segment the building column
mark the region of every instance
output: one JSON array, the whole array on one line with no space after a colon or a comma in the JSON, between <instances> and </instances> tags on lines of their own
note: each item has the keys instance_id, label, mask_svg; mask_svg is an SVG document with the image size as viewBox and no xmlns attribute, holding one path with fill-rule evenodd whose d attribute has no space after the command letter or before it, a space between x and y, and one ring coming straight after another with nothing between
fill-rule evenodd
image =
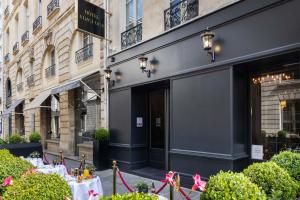
<instances>
[{"instance_id":1,"label":"building column","mask_svg":"<svg viewBox=\"0 0 300 200\"><path fill-rule=\"evenodd\" d=\"M74 91L68 91L60 93L60 141L59 146L62 151L63 151L65 155L75 155L75 124L74 99Z\"/></svg>"}]
</instances>

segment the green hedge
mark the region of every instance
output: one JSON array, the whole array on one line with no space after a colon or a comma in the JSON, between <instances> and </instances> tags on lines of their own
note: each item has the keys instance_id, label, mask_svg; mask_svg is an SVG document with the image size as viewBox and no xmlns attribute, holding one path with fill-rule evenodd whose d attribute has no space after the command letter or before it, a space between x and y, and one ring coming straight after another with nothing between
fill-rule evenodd
<instances>
[{"instance_id":1,"label":"green hedge","mask_svg":"<svg viewBox=\"0 0 300 200\"><path fill-rule=\"evenodd\" d=\"M32 132L34 133L31 133L29 137L29 141L33 143L39 143L41 139L41 135L37 132Z\"/></svg>"},{"instance_id":2,"label":"green hedge","mask_svg":"<svg viewBox=\"0 0 300 200\"><path fill-rule=\"evenodd\" d=\"M32 174L24 176L14 182L12 186L8 187L7 191L5 192L3 196L5 200L27 200L25 199L32 200L64 200L68 197L71 198L71 191L67 183L63 178L56 174L49 174L35 173L37 174Z\"/></svg>"},{"instance_id":3,"label":"green hedge","mask_svg":"<svg viewBox=\"0 0 300 200\"><path fill-rule=\"evenodd\" d=\"M14 180L20 178L23 173L32 168L34 168L30 163L18 157L16 157L11 154L10 154L8 150L0 150L0 183L2 183L6 177L12 176ZM0 194L2 194L4 189L3 187L0 192Z\"/></svg>"},{"instance_id":4,"label":"green hedge","mask_svg":"<svg viewBox=\"0 0 300 200\"><path fill-rule=\"evenodd\" d=\"M101 197L100 200L158 200L158 197L157 196L141 193L132 193L128 194L124 194L120 195L119 194L114 196L108 197Z\"/></svg>"},{"instance_id":5,"label":"green hedge","mask_svg":"<svg viewBox=\"0 0 300 200\"><path fill-rule=\"evenodd\" d=\"M8 140L10 144L15 144L24 143L27 141L25 139L18 134L12 134L9 138Z\"/></svg>"},{"instance_id":6,"label":"green hedge","mask_svg":"<svg viewBox=\"0 0 300 200\"><path fill-rule=\"evenodd\" d=\"M96 130L95 134L94 135L94 139L101 141L105 141L109 140L109 135L110 135L108 131L108 130L101 128L103 129L100 129Z\"/></svg>"},{"instance_id":7,"label":"green hedge","mask_svg":"<svg viewBox=\"0 0 300 200\"><path fill-rule=\"evenodd\" d=\"M277 200L295 200L297 195L297 191L299 186L295 182L286 171L273 162L266 162L262 163L256 163L251 165L246 169L242 172L248 177L249 177L251 181L259 186L267 195L268 199Z\"/></svg>"},{"instance_id":8,"label":"green hedge","mask_svg":"<svg viewBox=\"0 0 300 200\"><path fill-rule=\"evenodd\" d=\"M256 200L266 200L266 194L260 190L258 186L254 184L245 176L241 173L225 172L220 171L217 175L210 177L206 187L206 191L201 195L201 200L243 200L247 199Z\"/></svg>"}]
</instances>

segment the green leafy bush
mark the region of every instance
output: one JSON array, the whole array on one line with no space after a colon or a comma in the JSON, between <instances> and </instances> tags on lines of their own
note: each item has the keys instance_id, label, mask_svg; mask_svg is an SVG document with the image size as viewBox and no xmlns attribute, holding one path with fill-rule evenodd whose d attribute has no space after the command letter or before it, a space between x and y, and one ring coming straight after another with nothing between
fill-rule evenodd
<instances>
[{"instance_id":1,"label":"green leafy bush","mask_svg":"<svg viewBox=\"0 0 300 200\"><path fill-rule=\"evenodd\" d=\"M108 130L101 128L103 129L100 129L96 130L94 137L94 139L101 141L105 141L109 140L109 134Z\"/></svg>"},{"instance_id":2,"label":"green leafy bush","mask_svg":"<svg viewBox=\"0 0 300 200\"><path fill-rule=\"evenodd\" d=\"M0 183L2 183L4 179L10 176L11 176L15 179L20 178L23 173L32 168L34 168L30 163L18 157L13 156L8 150L4 149L5 150L0 150ZM3 190L1 190L0 193L1 195L3 192Z\"/></svg>"},{"instance_id":3,"label":"green leafy bush","mask_svg":"<svg viewBox=\"0 0 300 200\"><path fill-rule=\"evenodd\" d=\"M23 200L27 199L50 200L50 199L57 200L65 200L66 197L71 197L71 191L67 183L63 178L56 174L49 174L35 173L37 174L32 174L24 176L14 182L12 186L8 187L7 191L5 192L3 196L5 200Z\"/></svg>"},{"instance_id":4,"label":"green leafy bush","mask_svg":"<svg viewBox=\"0 0 300 200\"><path fill-rule=\"evenodd\" d=\"M2 144L6 144L6 142L4 140L0 138L0 146Z\"/></svg>"},{"instance_id":5,"label":"green leafy bush","mask_svg":"<svg viewBox=\"0 0 300 200\"><path fill-rule=\"evenodd\" d=\"M131 194L116 195L109 197L101 197L100 200L158 200L158 197L154 195L152 195L141 193L129 193Z\"/></svg>"},{"instance_id":6,"label":"green leafy bush","mask_svg":"<svg viewBox=\"0 0 300 200\"><path fill-rule=\"evenodd\" d=\"M29 141L33 143L39 143L41 139L41 135L37 132L32 132L34 133L31 133L29 137Z\"/></svg>"},{"instance_id":7,"label":"green leafy bush","mask_svg":"<svg viewBox=\"0 0 300 200\"><path fill-rule=\"evenodd\" d=\"M286 132L288 131L281 130L280 131L279 130L277 134L278 136L278 137L282 138L286 138L288 133Z\"/></svg>"},{"instance_id":8,"label":"green leafy bush","mask_svg":"<svg viewBox=\"0 0 300 200\"><path fill-rule=\"evenodd\" d=\"M260 190L258 186L253 183L245 176L241 173L225 172L220 171L217 175L210 177L206 187L206 191L201 195L201 200L242 200L246 199L257 200L266 200L266 194Z\"/></svg>"},{"instance_id":9,"label":"green leafy bush","mask_svg":"<svg viewBox=\"0 0 300 200\"><path fill-rule=\"evenodd\" d=\"M18 134L14 134L10 136L9 139L9 143L12 144L17 144L25 142L25 139L23 138Z\"/></svg>"},{"instance_id":10,"label":"green leafy bush","mask_svg":"<svg viewBox=\"0 0 300 200\"><path fill-rule=\"evenodd\" d=\"M299 187L286 171L273 162L266 162L262 163L256 163L251 165L246 169L242 172L248 177L249 177L251 181L261 187L261 188L267 195L268 199L277 200L295 200L296 198L298 187Z\"/></svg>"}]
</instances>

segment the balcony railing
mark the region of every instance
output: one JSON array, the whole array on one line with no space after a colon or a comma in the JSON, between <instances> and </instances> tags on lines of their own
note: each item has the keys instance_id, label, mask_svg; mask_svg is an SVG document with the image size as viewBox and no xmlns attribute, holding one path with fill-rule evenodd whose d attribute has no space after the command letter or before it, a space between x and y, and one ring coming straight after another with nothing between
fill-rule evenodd
<instances>
[{"instance_id":1,"label":"balcony railing","mask_svg":"<svg viewBox=\"0 0 300 200\"><path fill-rule=\"evenodd\" d=\"M93 58L93 43L92 43L90 44L89 44L75 52L75 59L76 63L79 63L87 60L91 58L92 56Z\"/></svg>"},{"instance_id":2,"label":"balcony railing","mask_svg":"<svg viewBox=\"0 0 300 200\"><path fill-rule=\"evenodd\" d=\"M124 49L129 47L141 41L142 41L142 23L139 23L139 24L132 28L122 33L121 34L121 48Z\"/></svg>"},{"instance_id":3,"label":"balcony railing","mask_svg":"<svg viewBox=\"0 0 300 200\"><path fill-rule=\"evenodd\" d=\"M7 6L4 11L4 18L7 18L9 15L9 6Z\"/></svg>"},{"instance_id":4,"label":"balcony railing","mask_svg":"<svg viewBox=\"0 0 300 200\"><path fill-rule=\"evenodd\" d=\"M13 47L13 54L16 55L19 51L19 42L16 42Z\"/></svg>"},{"instance_id":5,"label":"balcony railing","mask_svg":"<svg viewBox=\"0 0 300 200\"><path fill-rule=\"evenodd\" d=\"M21 40L21 44L24 45L29 41L29 31L27 31L22 35Z\"/></svg>"},{"instance_id":6,"label":"balcony railing","mask_svg":"<svg viewBox=\"0 0 300 200\"><path fill-rule=\"evenodd\" d=\"M4 62L6 63L10 62L10 53L7 53L4 57Z\"/></svg>"},{"instance_id":7,"label":"balcony railing","mask_svg":"<svg viewBox=\"0 0 300 200\"><path fill-rule=\"evenodd\" d=\"M34 85L34 83L35 77L33 73L32 75L28 76L27 79L27 85L30 87Z\"/></svg>"},{"instance_id":8,"label":"balcony railing","mask_svg":"<svg viewBox=\"0 0 300 200\"><path fill-rule=\"evenodd\" d=\"M22 92L23 90L23 82L19 83L16 85L16 87L18 92Z\"/></svg>"},{"instance_id":9,"label":"balcony railing","mask_svg":"<svg viewBox=\"0 0 300 200\"><path fill-rule=\"evenodd\" d=\"M59 10L59 0L53 0L48 4L47 9L47 16L49 17L53 15L53 14Z\"/></svg>"},{"instance_id":10,"label":"balcony railing","mask_svg":"<svg viewBox=\"0 0 300 200\"><path fill-rule=\"evenodd\" d=\"M33 33L35 33L40 29L42 28L42 16L40 16L34 21L33 26Z\"/></svg>"},{"instance_id":11,"label":"balcony railing","mask_svg":"<svg viewBox=\"0 0 300 200\"><path fill-rule=\"evenodd\" d=\"M52 65L49 67L45 69L45 74L46 78L48 78L54 76L55 76L56 68L54 63L53 65Z\"/></svg>"},{"instance_id":12,"label":"balcony railing","mask_svg":"<svg viewBox=\"0 0 300 200\"><path fill-rule=\"evenodd\" d=\"M164 11L164 24L165 30L167 30L174 27L179 25L197 16L198 16L199 11L198 10L199 5L198 0L184 0L172 6Z\"/></svg>"}]
</instances>

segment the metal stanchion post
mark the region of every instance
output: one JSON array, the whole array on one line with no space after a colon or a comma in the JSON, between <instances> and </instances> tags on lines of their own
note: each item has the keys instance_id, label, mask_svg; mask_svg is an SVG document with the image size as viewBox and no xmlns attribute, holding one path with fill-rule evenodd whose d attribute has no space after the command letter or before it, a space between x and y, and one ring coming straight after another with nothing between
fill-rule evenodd
<instances>
[{"instance_id":1,"label":"metal stanchion post","mask_svg":"<svg viewBox=\"0 0 300 200\"><path fill-rule=\"evenodd\" d=\"M113 195L116 195L116 183L117 173L116 175L117 171L117 162L115 161L113 161L113 167L112 165L113 169Z\"/></svg>"},{"instance_id":2,"label":"metal stanchion post","mask_svg":"<svg viewBox=\"0 0 300 200\"><path fill-rule=\"evenodd\" d=\"M174 189L172 185L169 186L170 191L168 192L170 192L169 195L169 200L173 200L173 193Z\"/></svg>"}]
</instances>

